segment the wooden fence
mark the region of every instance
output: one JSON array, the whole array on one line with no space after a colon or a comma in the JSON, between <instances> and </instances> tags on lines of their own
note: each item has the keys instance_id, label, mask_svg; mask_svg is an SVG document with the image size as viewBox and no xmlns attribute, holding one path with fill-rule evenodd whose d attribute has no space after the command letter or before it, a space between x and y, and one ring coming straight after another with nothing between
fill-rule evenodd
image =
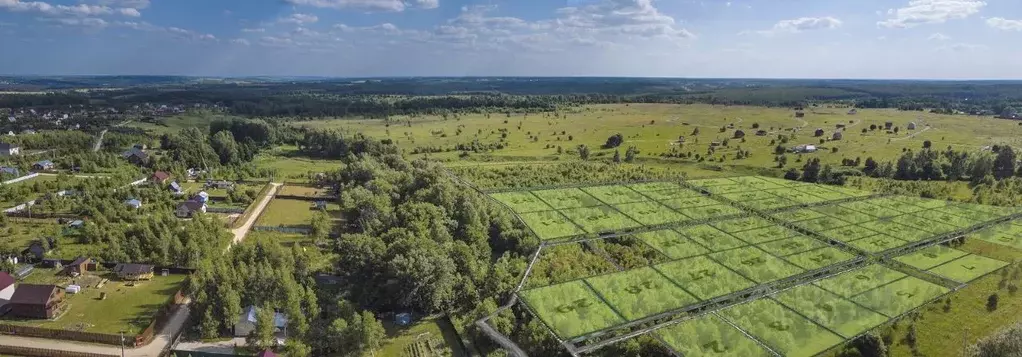
<instances>
[{"instance_id":1,"label":"wooden fence","mask_svg":"<svg viewBox=\"0 0 1022 357\"><path fill-rule=\"evenodd\" d=\"M116 355L112 355L69 351L55 350L39 348L0 345L0 354L30 357L119 357Z\"/></svg>"},{"instance_id":2,"label":"wooden fence","mask_svg":"<svg viewBox=\"0 0 1022 357\"><path fill-rule=\"evenodd\" d=\"M258 231L273 231L282 233L295 234L301 234L308 235L312 233L312 229L308 228L290 227L276 226L253 226L251 230Z\"/></svg>"}]
</instances>

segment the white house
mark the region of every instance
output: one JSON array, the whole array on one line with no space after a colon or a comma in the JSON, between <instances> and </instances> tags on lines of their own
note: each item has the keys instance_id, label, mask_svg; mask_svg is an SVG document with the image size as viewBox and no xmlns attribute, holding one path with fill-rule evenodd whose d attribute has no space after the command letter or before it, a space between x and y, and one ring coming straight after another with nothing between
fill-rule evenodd
<instances>
[{"instance_id":1,"label":"white house","mask_svg":"<svg viewBox=\"0 0 1022 357\"><path fill-rule=\"evenodd\" d=\"M803 144L795 147L791 150L797 153L809 153L816 152L818 148L814 145Z\"/></svg>"},{"instance_id":2,"label":"white house","mask_svg":"<svg viewBox=\"0 0 1022 357\"><path fill-rule=\"evenodd\" d=\"M15 280L12 276L5 272L0 272L0 303L5 303L10 300L14 293L16 288L15 284Z\"/></svg>"},{"instance_id":3,"label":"white house","mask_svg":"<svg viewBox=\"0 0 1022 357\"><path fill-rule=\"evenodd\" d=\"M12 144L4 143L0 143L0 156L15 156L20 154L20 147Z\"/></svg>"},{"instance_id":4,"label":"white house","mask_svg":"<svg viewBox=\"0 0 1022 357\"><path fill-rule=\"evenodd\" d=\"M257 308L253 305L247 308L241 315L238 322L234 325L234 334L238 337L247 336L256 329L257 319ZM274 312L274 325L277 333L283 331L288 321L287 315L279 312Z\"/></svg>"}]
</instances>

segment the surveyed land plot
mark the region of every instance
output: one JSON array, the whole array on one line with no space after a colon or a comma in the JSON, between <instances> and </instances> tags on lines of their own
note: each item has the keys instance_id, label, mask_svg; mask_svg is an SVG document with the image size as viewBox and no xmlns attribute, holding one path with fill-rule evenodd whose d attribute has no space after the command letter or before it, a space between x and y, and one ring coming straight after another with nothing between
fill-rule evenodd
<instances>
[{"instance_id":1,"label":"surveyed land plot","mask_svg":"<svg viewBox=\"0 0 1022 357\"><path fill-rule=\"evenodd\" d=\"M891 220L879 220L862 223L859 226L875 231L882 232L890 236L906 241L912 242L922 240L934 236L934 234L911 227L897 223Z\"/></svg>"},{"instance_id":2,"label":"surveyed land plot","mask_svg":"<svg viewBox=\"0 0 1022 357\"><path fill-rule=\"evenodd\" d=\"M656 332L669 347L685 356L752 357L764 357L772 355L753 340L747 337L740 331L713 315L704 315L697 318L689 320L660 329Z\"/></svg>"},{"instance_id":3,"label":"surveyed land plot","mask_svg":"<svg viewBox=\"0 0 1022 357\"><path fill-rule=\"evenodd\" d=\"M774 217L791 222L796 222L814 219L824 217L826 217L826 215L811 209L807 208L802 209L794 210L775 213L773 215Z\"/></svg>"},{"instance_id":4,"label":"surveyed land plot","mask_svg":"<svg viewBox=\"0 0 1022 357\"><path fill-rule=\"evenodd\" d=\"M812 204L827 201L827 199L804 192L796 190L795 188L780 188L782 189L768 190L768 192L776 195L799 203L800 204Z\"/></svg>"},{"instance_id":5,"label":"surveyed land plot","mask_svg":"<svg viewBox=\"0 0 1022 357\"><path fill-rule=\"evenodd\" d=\"M715 178L713 179L700 179L686 181L690 184L699 187L709 187L725 185L734 185L739 183L728 178Z\"/></svg>"},{"instance_id":6,"label":"surveyed land plot","mask_svg":"<svg viewBox=\"0 0 1022 357\"><path fill-rule=\"evenodd\" d=\"M798 205L799 203L783 198L779 197L770 198L752 201L744 201L739 203L757 210L770 210L781 209Z\"/></svg>"},{"instance_id":7,"label":"surveyed land plot","mask_svg":"<svg viewBox=\"0 0 1022 357\"><path fill-rule=\"evenodd\" d=\"M887 209L869 203L865 201L855 201L838 204L838 206L849 209L875 217L880 218L884 217L886 212L890 216L900 215L902 213L900 212Z\"/></svg>"},{"instance_id":8,"label":"surveyed land plot","mask_svg":"<svg viewBox=\"0 0 1022 357\"><path fill-rule=\"evenodd\" d=\"M774 296L777 301L815 322L836 332L845 338L850 338L885 322L888 318L878 313L860 306L835 294L813 285L803 285L781 292Z\"/></svg>"},{"instance_id":9,"label":"surveyed land plot","mask_svg":"<svg viewBox=\"0 0 1022 357\"><path fill-rule=\"evenodd\" d=\"M642 193L658 191L672 190L676 190L684 188L677 182L666 181L657 181L653 182L649 182L630 184L626 186L638 192Z\"/></svg>"},{"instance_id":10,"label":"surveyed land plot","mask_svg":"<svg viewBox=\"0 0 1022 357\"><path fill-rule=\"evenodd\" d=\"M532 229L541 240L548 240L569 237L584 234L585 232L566 217L557 211L544 211L542 212L533 212L520 214L522 219L528 227Z\"/></svg>"},{"instance_id":11,"label":"surveyed land plot","mask_svg":"<svg viewBox=\"0 0 1022 357\"><path fill-rule=\"evenodd\" d=\"M519 294L534 313L561 338L566 339L586 334L626 322L608 305L599 298L593 290L588 287L585 282L579 280L570 282L523 291Z\"/></svg>"},{"instance_id":12,"label":"surveyed land plot","mask_svg":"<svg viewBox=\"0 0 1022 357\"><path fill-rule=\"evenodd\" d=\"M697 207L676 208L677 211L695 220L715 218L724 216L737 215L743 213L741 210L732 206L723 204ZM669 201L663 201L666 205L670 206Z\"/></svg>"},{"instance_id":13,"label":"surveyed land plot","mask_svg":"<svg viewBox=\"0 0 1022 357\"><path fill-rule=\"evenodd\" d=\"M896 317L936 298L948 292L948 289L911 276L907 276L901 279L873 289L852 297L850 299L866 307L890 317Z\"/></svg>"},{"instance_id":14,"label":"surveyed land plot","mask_svg":"<svg viewBox=\"0 0 1022 357\"><path fill-rule=\"evenodd\" d=\"M871 253L877 253L902 246L909 243L909 242L902 240L883 234L877 234L875 235L855 240L847 243L850 245L858 249Z\"/></svg>"},{"instance_id":15,"label":"surveyed land plot","mask_svg":"<svg viewBox=\"0 0 1022 357\"><path fill-rule=\"evenodd\" d=\"M691 258L659 264L655 266L657 270L681 287L698 298L706 300L740 291L755 286L754 282L745 278L724 266L703 255Z\"/></svg>"},{"instance_id":16,"label":"surveyed land plot","mask_svg":"<svg viewBox=\"0 0 1022 357\"><path fill-rule=\"evenodd\" d=\"M746 246L748 243L716 228L709 225L704 224L694 226L678 228L678 232L691 239L712 251L721 251Z\"/></svg>"},{"instance_id":17,"label":"surveyed land plot","mask_svg":"<svg viewBox=\"0 0 1022 357\"><path fill-rule=\"evenodd\" d=\"M952 225L939 222L917 216L918 212L913 214L908 214L900 216L896 219L898 223L931 233L931 235L936 235L954 231L959 228Z\"/></svg>"},{"instance_id":18,"label":"surveyed land plot","mask_svg":"<svg viewBox=\"0 0 1022 357\"><path fill-rule=\"evenodd\" d=\"M688 217L656 202L650 201L639 202L624 204L619 204L614 206L616 209L644 225L655 225L687 221Z\"/></svg>"},{"instance_id":19,"label":"surveyed land plot","mask_svg":"<svg viewBox=\"0 0 1022 357\"><path fill-rule=\"evenodd\" d=\"M884 197L880 198L876 198L865 201L873 205L885 208L902 213L911 213L921 211L927 209L901 200L899 200L893 197Z\"/></svg>"},{"instance_id":20,"label":"surveyed land plot","mask_svg":"<svg viewBox=\"0 0 1022 357\"><path fill-rule=\"evenodd\" d=\"M705 196L700 195L698 196L691 196L674 198L663 200L660 202L673 209L684 209L700 207L721 205L723 203Z\"/></svg>"},{"instance_id":21,"label":"surveyed land plot","mask_svg":"<svg viewBox=\"0 0 1022 357\"><path fill-rule=\"evenodd\" d=\"M619 204L646 201L648 198L640 193L633 190L625 186L617 185L612 185L608 186L596 186L584 187L581 189L599 200L607 204Z\"/></svg>"},{"instance_id":22,"label":"surveyed land plot","mask_svg":"<svg viewBox=\"0 0 1022 357\"><path fill-rule=\"evenodd\" d=\"M932 273L946 277L958 282L966 283L1008 265L1008 263L974 254L970 254L935 267L928 270Z\"/></svg>"},{"instance_id":23,"label":"surveyed land plot","mask_svg":"<svg viewBox=\"0 0 1022 357\"><path fill-rule=\"evenodd\" d=\"M774 223L762 218L754 216L746 217L727 220L712 223L713 226L727 233L731 233L749 230L774 225Z\"/></svg>"},{"instance_id":24,"label":"surveyed land plot","mask_svg":"<svg viewBox=\"0 0 1022 357\"><path fill-rule=\"evenodd\" d=\"M895 258L895 260L921 270L927 270L937 266L967 255L968 253L942 245L933 245Z\"/></svg>"},{"instance_id":25,"label":"surveyed land plot","mask_svg":"<svg viewBox=\"0 0 1022 357\"><path fill-rule=\"evenodd\" d=\"M677 286L670 280L651 267L646 267L594 277L586 278L586 282L609 304L622 316L629 321L636 320L686 306L695 303L698 299Z\"/></svg>"},{"instance_id":26,"label":"surveyed land plot","mask_svg":"<svg viewBox=\"0 0 1022 357\"><path fill-rule=\"evenodd\" d=\"M609 206L597 206L560 210L564 215L581 227L588 233L597 233L612 232L617 230L634 228L642 225Z\"/></svg>"},{"instance_id":27,"label":"surveyed land plot","mask_svg":"<svg viewBox=\"0 0 1022 357\"><path fill-rule=\"evenodd\" d=\"M794 224L817 232L830 230L850 225L853 224L852 223L836 218L827 216L803 221L801 221Z\"/></svg>"},{"instance_id":28,"label":"surveyed land plot","mask_svg":"<svg viewBox=\"0 0 1022 357\"><path fill-rule=\"evenodd\" d=\"M834 218L851 223L860 223L868 221L875 220L876 218L870 215L856 211L852 209L843 207L839 205L830 205L826 206L822 206L814 208L815 211L822 213Z\"/></svg>"},{"instance_id":29,"label":"surveyed land plot","mask_svg":"<svg viewBox=\"0 0 1022 357\"><path fill-rule=\"evenodd\" d=\"M652 191L642 192L642 194L649 198L653 200L660 201L690 197L703 196L703 194L699 192L691 190L685 189L675 189L671 190L657 191Z\"/></svg>"},{"instance_id":30,"label":"surveyed land plot","mask_svg":"<svg viewBox=\"0 0 1022 357\"><path fill-rule=\"evenodd\" d=\"M554 208L559 209L599 206L603 204L601 202L587 193L577 188L567 188L565 189L539 190L531 192Z\"/></svg>"},{"instance_id":31,"label":"surveyed land plot","mask_svg":"<svg viewBox=\"0 0 1022 357\"><path fill-rule=\"evenodd\" d=\"M929 210L925 211L921 211L913 214L913 215L952 226L955 228L960 229L970 227L983 222L982 220L976 220L938 210Z\"/></svg>"},{"instance_id":32,"label":"surveyed land plot","mask_svg":"<svg viewBox=\"0 0 1022 357\"><path fill-rule=\"evenodd\" d=\"M815 196L823 199L827 201L846 199L852 197L842 193L834 191L824 188L816 186L802 186L795 188L795 190Z\"/></svg>"},{"instance_id":33,"label":"surveyed land plot","mask_svg":"<svg viewBox=\"0 0 1022 357\"><path fill-rule=\"evenodd\" d=\"M711 251L691 239L674 230L667 229L636 234L636 237L671 259L681 259L705 254Z\"/></svg>"},{"instance_id":34,"label":"surveyed land plot","mask_svg":"<svg viewBox=\"0 0 1022 357\"><path fill-rule=\"evenodd\" d=\"M992 213L976 207L980 205L963 204L958 205L951 205L931 210L937 212L946 213L965 218L978 223L993 220L1011 213L1012 212L1004 212Z\"/></svg>"},{"instance_id":35,"label":"surveyed land plot","mask_svg":"<svg viewBox=\"0 0 1022 357\"><path fill-rule=\"evenodd\" d=\"M518 191L516 192L510 192L494 193L490 196L508 206L516 212L523 213L541 211L548 211L553 209L538 197L527 191Z\"/></svg>"},{"instance_id":36,"label":"surveyed land plot","mask_svg":"<svg viewBox=\"0 0 1022 357\"><path fill-rule=\"evenodd\" d=\"M721 312L725 317L769 346L775 351L785 356L812 356L828 349L842 342L843 338L810 321L772 299L759 299L748 303L731 307Z\"/></svg>"},{"instance_id":37,"label":"surveyed land plot","mask_svg":"<svg viewBox=\"0 0 1022 357\"><path fill-rule=\"evenodd\" d=\"M749 279L761 284L778 280L801 273L804 270L781 259L771 255L760 249L755 247L744 247L710 254L711 258L736 271Z\"/></svg>"},{"instance_id":38,"label":"surveyed land plot","mask_svg":"<svg viewBox=\"0 0 1022 357\"><path fill-rule=\"evenodd\" d=\"M745 192L740 192L723 194L719 195L730 200L737 201L743 203L747 201L751 201L767 199L774 199L781 198L768 192L760 191L749 191Z\"/></svg>"},{"instance_id":39,"label":"surveyed land plot","mask_svg":"<svg viewBox=\"0 0 1022 357\"><path fill-rule=\"evenodd\" d=\"M816 239L801 235L796 236L758 245L758 247L774 255L782 257L820 248L826 247L826 244Z\"/></svg>"},{"instance_id":40,"label":"surveyed land plot","mask_svg":"<svg viewBox=\"0 0 1022 357\"><path fill-rule=\"evenodd\" d=\"M785 257L784 259L806 270L814 270L853 259L856 256L833 247L827 247L809 251Z\"/></svg>"},{"instance_id":41,"label":"surveyed land plot","mask_svg":"<svg viewBox=\"0 0 1022 357\"><path fill-rule=\"evenodd\" d=\"M845 242L849 242L879 234L879 233L864 227L853 225L818 232L825 237Z\"/></svg>"},{"instance_id":42,"label":"surveyed land plot","mask_svg":"<svg viewBox=\"0 0 1022 357\"><path fill-rule=\"evenodd\" d=\"M829 186L825 188L835 191L839 192L852 197L863 197L873 195L872 192L854 189L841 186Z\"/></svg>"},{"instance_id":43,"label":"surveyed land plot","mask_svg":"<svg viewBox=\"0 0 1022 357\"><path fill-rule=\"evenodd\" d=\"M815 282L814 284L834 293L846 298L850 298L876 288L901 279L907 276L906 274L879 264L873 264Z\"/></svg>"},{"instance_id":44,"label":"surveyed land plot","mask_svg":"<svg viewBox=\"0 0 1022 357\"><path fill-rule=\"evenodd\" d=\"M774 225L736 232L730 234L750 244L759 244L779 240L798 235L800 234L796 232L781 226Z\"/></svg>"},{"instance_id":45,"label":"surveyed land plot","mask_svg":"<svg viewBox=\"0 0 1022 357\"><path fill-rule=\"evenodd\" d=\"M1022 225L1010 223L1005 223L987 228L969 235L969 237L972 237L989 242L1018 249L1022 249Z\"/></svg>"},{"instance_id":46,"label":"surveyed land plot","mask_svg":"<svg viewBox=\"0 0 1022 357\"><path fill-rule=\"evenodd\" d=\"M927 199L918 197L904 196L893 196L889 199L896 201L902 202L926 209L934 209L948 206L953 204L947 201L931 199Z\"/></svg>"},{"instance_id":47,"label":"surveyed land plot","mask_svg":"<svg viewBox=\"0 0 1022 357\"><path fill-rule=\"evenodd\" d=\"M739 184L735 184L733 185L725 185L708 187L702 188L705 190L715 195L721 195L735 193L749 192L753 192L758 190L757 188Z\"/></svg>"}]
</instances>

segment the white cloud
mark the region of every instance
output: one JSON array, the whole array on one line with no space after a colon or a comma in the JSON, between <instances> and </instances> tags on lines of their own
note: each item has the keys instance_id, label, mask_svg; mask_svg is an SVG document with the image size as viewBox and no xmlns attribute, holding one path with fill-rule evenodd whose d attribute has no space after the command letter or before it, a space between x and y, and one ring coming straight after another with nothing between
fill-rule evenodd
<instances>
[{"instance_id":1,"label":"white cloud","mask_svg":"<svg viewBox=\"0 0 1022 357\"><path fill-rule=\"evenodd\" d=\"M948 52L969 52L983 50L988 49L988 46L980 44L958 43L947 45L941 46L936 48L937 51Z\"/></svg>"},{"instance_id":2,"label":"white cloud","mask_svg":"<svg viewBox=\"0 0 1022 357\"><path fill-rule=\"evenodd\" d=\"M295 5L302 5L323 8L346 9L352 9L374 11L379 11L400 12L410 7L414 7L426 9L434 9L439 7L439 0L283 0L286 2Z\"/></svg>"},{"instance_id":3,"label":"white cloud","mask_svg":"<svg viewBox=\"0 0 1022 357\"><path fill-rule=\"evenodd\" d=\"M138 17L141 15L135 8L112 8L107 6L99 5L80 4L72 5L52 5L48 3L39 1L4 0L0 0L0 9L4 9L15 12L33 12L48 16L79 16L86 17L118 14L131 17Z\"/></svg>"},{"instance_id":4,"label":"white cloud","mask_svg":"<svg viewBox=\"0 0 1022 357\"><path fill-rule=\"evenodd\" d=\"M107 6L120 7L139 9L144 9L150 7L150 0L100 0L96 2L101 5Z\"/></svg>"},{"instance_id":5,"label":"white cloud","mask_svg":"<svg viewBox=\"0 0 1022 357\"><path fill-rule=\"evenodd\" d=\"M951 37L945 35L941 33L934 33L928 37L928 40L933 41L946 41L951 40Z\"/></svg>"},{"instance_id":6,"label":"white cloud","mask_svg":"<svg viewBox=\"0 0 1022 357\"><path fill-rule=\"evenodd\" d=\"M230 40L230 43L235 44L246 46L249 46L251 42L246 39L236 38L238 39L234 39Z\"/></svg>"},{"instance_id":7,"label":"white cloud","mask_svg":"<svg viewBox=\"0 0 1022 357\"><path fill-rule=\"evenodd\" d=\"M986 20L986 24L991 27L1002 30L1009 31L1022 31L1022 20L1011 20L1003 18L998 17L994 17Z\"/></svg>"},{"instance_id":8,"label":"white cloud","mask_svg":"<svg viewBox=\"0 0 1022 357\"><path fill-rule=\"evenodd\" d=\"M241 29L241 32L248 33L262 33L266 32L266 29L264 28L245 28Z\"/></svg>"},{"instance_id":9,"label":"white cloud","mask_svg":"<svg viewBox=\"0 0 1022 357\"><path fill-rule=\"evenodd\" d=\"M771 29L767 30L753 31L743 31L738 34L741 35L758 34L768 36L785 33L798 33L806 31L821 30L831 30L836 29L842 26L843 22L836 18L828 16L823 17L804 17L796 19L787 20L783 20L774 25Z\"/></svg>"},{"instance_id":10,"label":"white cloud","mask_svg":"<svg viewBox=\"0 0 1022 357\"><path fill-rule=\"evenodd\" d=\"M662 13L653 5L652 0L605 0L595 4L578 7L569 7L557 9L559 16L553 23L556 31L579 32L596 32L604 34L646 37L695 38L694 34L683 28L677 27L674 18Z\"/></svg>"},{"instance_id":11,"label":"white cloud","mask_svg":"<svg viewBox=\"0 0 1022 357\"><path fill-rule=\"evenodd\" d=\"M280 19L279 22L283 23L304 24L316 23L319 19L316 15L309 14L296 13Z\"/></svg>"},{"instance_id":12,"label":"white cloud","mask_svg":"<svg viewBox=\"0 0 1022 357\"><path fill-rule=\"evenodd\" d=\"M61 18L49 19L45 21L51 21L64 26L75 27L80 27L92 29L99 29L107 27L109 23L103 19L90 17L80 18L74 17L76 18Z\"/></svg>"},{"instance_id":13,"label":"white cloud","mask_svg":"<svg viewBox=\"0 0 1022 357\"><path fill-rule=\"evenodd\" d=\"M940 24L949 20L966 18L977 13L985 6L986 2L978 0L911 0L905 7L887 10L888 19L877 23L879 27L894 28L909 28L924 24Z\"/></svg>"}]
</instances>

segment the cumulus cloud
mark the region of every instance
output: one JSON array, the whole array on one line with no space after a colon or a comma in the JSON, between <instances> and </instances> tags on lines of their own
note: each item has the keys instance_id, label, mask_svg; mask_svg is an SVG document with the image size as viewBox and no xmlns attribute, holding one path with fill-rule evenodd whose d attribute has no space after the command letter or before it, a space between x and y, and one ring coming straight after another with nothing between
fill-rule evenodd
<instances>
[{"instance_id":1,"label":"cumulus cloud","mask_svg":"<svg viewBox=\"0 0 1022 357\"><path fill-rule=\"evenodd\" d=\"M1022 20L1011 20L999 17L995 17L986 20L986 24L991 27L994 28L1007 31L1022 31Z\"/></svg>"},{"instance_id":2,"label":"cumulus cloud","mask_svg":"<svg viewBox=\"0 0 1022 357\"><path fill-rule=\"evenodd\" d=\"M311 14L296 13L280 19L279 22L283 23L302 24L308 24L317 22L320 19L316 16Z\"/></svg>"},{"instance_id":3,"label":"cumulus cloud","mask_svg":"<svg viewBox=\"0 0 1022 357\"><path fill-rule=\"evenodd\" d=\"M822 17L803 17L796 19L784 20L780 21L769 30L753 31L743 31L738 35L759 34L769 36L784 33L798 33L807 31L822 30L831 30L836 29L842 26L843 22L836 18L828 16Z\"/></svg>"},{"instance_id":4,"label":"cumulus cloud","mask_svg":"<svg viewBox=\"0 0 1022 357\"><path fill-rule=\"evenodd\" d=\"M107 6L99 5L80 4L72 5L53 5L47 2L35 1L7 0L0 0L0 9L16 12L32 12L47 16L52 16L56 17L65 16L74 16L89 17L118 14L131 17L138 17L141 15L135 8L112 8Z\"/></svg>"},{"instance_id":5,"label":"cumulus cloud","mask_svg":"<svg viewBox=\"0 0 1022 357\"><path fill-rule=\"evenodd\" d=\"M230 43L235 44L246 46L249 46L251 43L247 39L238 38L230 40Z\"/></svg>"},{"instance_id":6,"label":"cumulus cloud","mask_svg":"<svg viewBox=\"0 0 1022 357\"><path fill-rule=\"evenodd\" d=\"M139 9L144 9L149 7L151 3L150 0L100 0L96 2L101 5L117 7L121 7Z\"/></svg>"},{"instance_id":7,"label":"cumulus cloud","mask_svg":"<svg viewBox=\"0 0 1022 357\"><path fill-rule=\"evenodd\" d=\"M109 23L103 19L90 17L80 18L74 17L76 18L56 18L47 20L63 26L74 27L81 27L91 29L99 29L107 27Z\"/></svg>"},{"instance_id":8,"label":"cumulus cloud","mask_svg":"<svg viewBox=\"0 0 1022 357\"><path fill-rule=\"evenodd\" d=\"M556 11L560 15L553 23L555 30L598 32L604 34L615 34L648 37L658 36L676 38L695 38L694 34L683 28L678 27L674 18L661 12L653 5L652 0L606 0L588 6L562 8Z\"/></svg>"},{"instance_id":9,"label":"cumulus cloud","mask_svg":"<svg viewBox=\"0 0 1022 357\"><path fill-rule=\"evenodd\" d=\"M947 41L951 39L952 38L941 33L934 33L928 37L928 40L933 41Z\"/></svg>"},{"instance_id":10,"label":"cumulus cloud","mask_svg":"<svg viewBox=\"0 0 1022 357\"><path fill-rule=\"evenodd\" d=\"M323 8L346 9L352 9L372 11L395 12L400 12L410 8L414 8L433 9L439 7L439 0L285 0L285 2L295 5L308 6Z\"/></svg>"},{"instance_id":11,"label":"cumulus cloud","mask_svg":"<svg viewBox=\"0 0 1022 357\"><path fill-rule=\"evenodd\" d=\"M937 51L946 52L969 52L982 50L989 49L986 45L979 44L959 43L947 45L941 46L936 48Z\"/></svg>"},{"instance_id":12,"label":"cumulus cloud","mask_svg":"<svg viewBox=\"0 0 1022 357\"><path fill-rule=\"evenodd\" d=\"M264 28L245 28L241 29L241 32L248 33L262 33L266 32L266 29Z\"/></svg>"},{"instance_id":13,"label":"cumulus cloud","mask_svg":"<svg viewBox=\"0 0 1022 357\"><path fill-rule=\"evenodd\" d=\"M911 0L905 7L887 10L888 19L877 23L879 27L894 28L909 28L924 24L937 24L944 23L949 20L966 18L977 13L986 6L986 2L978 0Z\"/></svg>"}]
</instances>

